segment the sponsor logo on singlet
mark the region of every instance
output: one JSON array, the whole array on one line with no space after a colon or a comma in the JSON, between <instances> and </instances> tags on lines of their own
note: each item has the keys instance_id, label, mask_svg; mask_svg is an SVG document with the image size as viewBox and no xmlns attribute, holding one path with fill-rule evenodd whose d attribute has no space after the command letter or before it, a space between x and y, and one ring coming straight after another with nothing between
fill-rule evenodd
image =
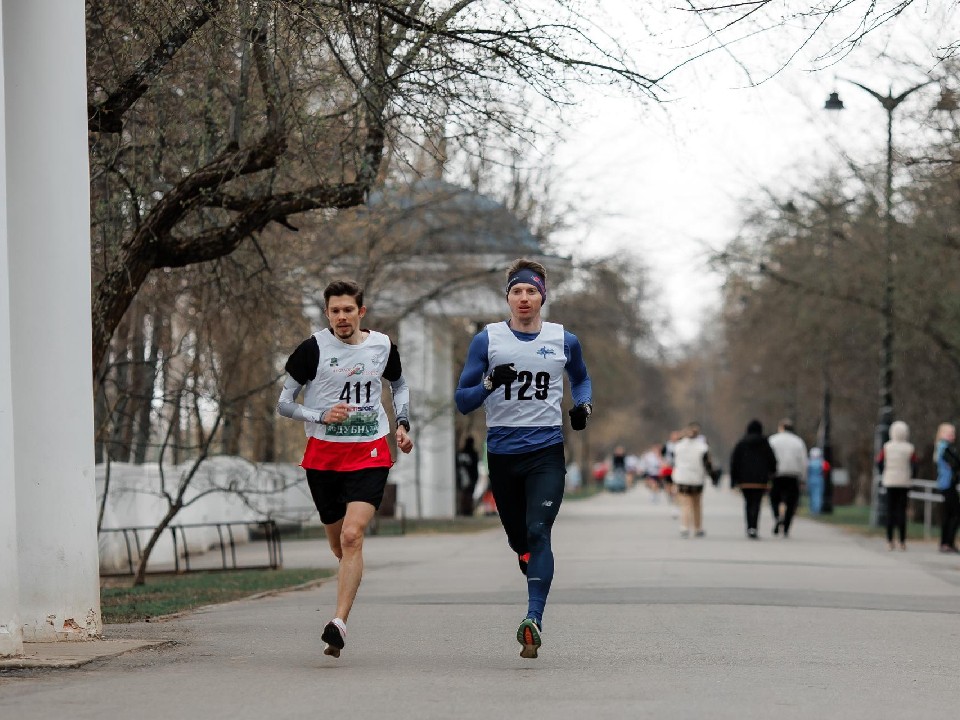
<instances>
[{"instance_id":1,"label":"sponsor logo on singlet","mask_svg":"<svg viewBox=\"0 0 960 720\"><path fill-rule=\"evenodd\" d=\"M326 425L326 436L376 436L379 428L378 417L378 412L369 405L351 413L349 417L341 423Z\"/></svg>"}]
</instances>

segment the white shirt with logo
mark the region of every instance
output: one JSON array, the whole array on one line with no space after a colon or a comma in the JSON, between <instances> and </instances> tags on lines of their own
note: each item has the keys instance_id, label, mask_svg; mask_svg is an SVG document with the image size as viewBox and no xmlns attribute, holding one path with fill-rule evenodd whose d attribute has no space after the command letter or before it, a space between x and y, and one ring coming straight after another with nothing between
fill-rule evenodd
<instances>
[{"instance_id":1,"label":"white shirt with logo","mask_svg":"<svg viewBox=\"0 0 960 720\"><path fill-rule=\"evenodd\" d=\"M353 345L342 342L331 332L325 330L313 334L319 347L319 362L315 379L305 387L304 406L316 408L327 408L343 402L351 406L351 413L344 422L335 424L305 423L306 436L328 441L353 443L371 441L387 435L390 429L389 420L381 404L382 378L390 353L391 343L387 335L372 330L360 344Z\"/></svg>"},{"instance_id":2,"label":"white shirt with logo","mask_svg":"<svg viewBox=\"0 0 960 720\"><path fill-rule=\"evenodd\" d=\"M487 427L562 427L561 403L563 395L563 373L567 361L564 350L564 328L560 324L543 322L540 332L534 340L522 341L516 337L505 321L487 325L488 341L488 365L491 372L497 365L513 364L519 375L513 383L497 388L484 400Z\"/></svg>"}]
</instances>

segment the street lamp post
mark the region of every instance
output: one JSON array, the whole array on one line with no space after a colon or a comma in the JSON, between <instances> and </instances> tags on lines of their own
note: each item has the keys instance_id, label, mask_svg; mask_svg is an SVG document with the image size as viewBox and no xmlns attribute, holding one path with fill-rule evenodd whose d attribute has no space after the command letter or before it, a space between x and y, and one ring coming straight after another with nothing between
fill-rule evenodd
<instances>
[{"instance_id":1,"label":"street lamp post","mask_svg":"<svg viewBox=\"0 0 960 720\"><path fill-rule=\"evenodd\" d=\"M879 101L887 114L887 141L883 228L884 236L884 290L881 309L883 321L883 336L881 345L880 396L879 416L874 438L874 457L880 452L889 435L889 429L894 417L892 392L893 374L893 322L894 288L893 265L893 224L892 205L893 183L893 112L913 92L935 81L929 80L915 85L894 97L890 89L885 96L858 82L845 80L866 92ZM832 92L824 106L827 110L841 110L845 107L837 92ZM873 508L872 519L876 522L876 503L872 503Z\"/></svg>"},{"instance_id":2,"label":"street lamp post","mask_svg":"<svg viewBox=\"0 0 960 720\"><path fill-rule=\"evenodd\" d=\"M821 513L832 514L834 510L832 472L834 462L832 449L831 428L831 398L829 342L821 338L822 350L822 358L821 363L823 392L821 413L820 444L824 460L830 469L825 472ZM839 200L831 199L825 201L812 197L826 217L827 223L826 244L829 291L833 292L833 276L832 267L833 247L837 234L836 224L838 213L843 212L851 200L844 198Z\"/></svg>"}]
</instances>

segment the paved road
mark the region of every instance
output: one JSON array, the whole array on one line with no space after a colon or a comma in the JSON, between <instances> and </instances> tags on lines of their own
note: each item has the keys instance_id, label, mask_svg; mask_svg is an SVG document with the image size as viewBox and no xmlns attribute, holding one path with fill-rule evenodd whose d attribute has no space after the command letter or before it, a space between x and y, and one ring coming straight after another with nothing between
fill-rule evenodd
<instances>
[{"instance_id":1,"label":"paved road","mask_svg":"<svg viewBox=\"0 0 960 720\"><path fill-rule=\"evenodd\" d=\"M559 566L545 620L544 643L539 660L521 660L513 634L525 611L524 584L499 530L475 534L369 538L367 574L351 621L347 647L339 661L323 656L318 636L334 605L334 584L211 608L165 623L110 626L110 637L168 639L172 644L90 664L74 670L8 672L0 676L0 718L222 718L231 720L340 716L354 718L464 718L540 717L546 720L626 718L818 718L933 718L955 714L960 704L960 559L935 553L933 545L914 544L907 553L887 552L883 542L857 538L820 524L799 520L789 541L769 536L769 513L759 543L744 539L739 497L711 490L705 500L707 538L681 539L668 509L641 490L564 504L554 534ZM322 546L315 542L284 546L287 565L328 564Z\"/></svg>"}]
</instances>

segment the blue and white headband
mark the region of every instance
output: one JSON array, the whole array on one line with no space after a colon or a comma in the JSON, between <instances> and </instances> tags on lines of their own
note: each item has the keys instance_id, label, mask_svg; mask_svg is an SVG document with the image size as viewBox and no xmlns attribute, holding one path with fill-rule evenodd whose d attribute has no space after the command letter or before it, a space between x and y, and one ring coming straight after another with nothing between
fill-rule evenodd
<instances>
[{"instance_id":1,"label":"blue and white headband","mask_svg":"<svg viewBox=\"0 0 960 720\"><path fill-rule=\"evenodd\" d=\"M506 287L506 293L508 294L513 286L522 283L529 284L535 286L541 295L542 299L542 303L546 303L547 295L546 286L544 277L538 273L528 268L524 268L513 274L508 280Z\"/></svg>"}]
</instances>

